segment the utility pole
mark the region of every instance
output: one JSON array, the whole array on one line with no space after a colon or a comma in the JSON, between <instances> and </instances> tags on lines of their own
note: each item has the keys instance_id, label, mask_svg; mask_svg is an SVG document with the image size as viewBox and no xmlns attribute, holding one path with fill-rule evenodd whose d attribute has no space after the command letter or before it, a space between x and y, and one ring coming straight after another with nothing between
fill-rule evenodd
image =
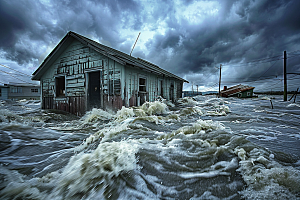
<instances>
[{"instance_id":1,"label":"utility pole","mask_svg":"<svg viewBox=\"0 0 300 200\"><path fill-rule=\"evenodd\" d=\"M192 84L192 94L194 94L193 85L193 81Z\"/></svg>"},{"instance_id":2,"label":"utility pole","mask_svg":"<svg viewBox=\"0 0 300 200\"><path fill-rule=\"evenodd\" d=\"M222 90L220 90L221 88L221 68L222 64L220 64L220 70L219 83L219 99L221 95L220 91Z\"/></svg>"},{"instance_id":3,"label":"utility pole","mask_svg":"<svg viewBox=\"0 0 300 200\"><path fill-rule=\"evenodd\" d=\"M283 68L284 76L284 101L287 101L287 76L286 73L287 75L286 70L286 66L287 68L286 64L287 56L286 55L286 51L284 51L284 70Z\"/></svg>"}]
</instances>

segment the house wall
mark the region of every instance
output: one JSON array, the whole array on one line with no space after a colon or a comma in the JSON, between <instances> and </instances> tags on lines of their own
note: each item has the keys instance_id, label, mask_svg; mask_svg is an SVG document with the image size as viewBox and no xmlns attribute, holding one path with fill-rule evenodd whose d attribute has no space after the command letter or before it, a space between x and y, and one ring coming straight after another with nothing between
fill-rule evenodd
<instances>
[{"instance_id":1,"label":"house wall","mask_svg":"<svg viewBox=\"0 0 300 200\"><path fill-rule=\"evenodd\" d=\"M100 88L101 104L99 107L106 109L110 108L119 109L123 106L138 106L141 98L138 92L139 86L139 78L142 77L146 78L147 84L147 94L143 97L148 101L153 101L158 95L158 81L163 79L163 90L165 98L170 99L170 86L172 82L174 86L173 97L175 99L180 98L178 96L180 85L182 90L182 81L177 82L177 80L160 76L147 72L135 67L125 66L109 58L82 44L75 39L55 60L48 68L41 78L42 98L43 99L42 108L47 109L57 109L66 111L78 115L83 115L85 111L92 108L89 103L89 74L93 72L100 72ZM64 96L56 96L56 90L57 86L56 79L59 77L65 77L65 92Z\"/></svg>"},{"instance_id":2,"label":"house wall","mask_svg":"<svg viewBox=\"0 0 300 200\"><path fill-rule=\"evenodd\" d=\"M232 97L247 98L254 96L253 95L253 89L245 91L235 94L236 95L232 95ZM250 92L250 95L247 94Z\"/></svg>"},{"instance_id":3,"label":"house wall","mask_svg":"<svg viewBox=\"0 0 300 200\"><path fill-rule=\"evenodd\" d=\"M163 90L162 93L162 97L170 101L172 96L174 101L181 97L182 88L183 82L175 79L166 77L152 73L147 72L139 69L135 67L126 66L125 82L124 84L126 88L125 91L126 100L125 105L128 106L138 106L141 102L141 98L145 98L146 101L154 101L160 94L160 81L162 81L162 86ZM141 94L139 91L139 78L146 78L146 89L147 91L145 95ZM172 94L170 96L171 91L169 90L172 84L174 88Z\"/></svg>"},{"instance_id":4,"label":"house wall","mask_svg":"<svg viewBox=\"0 0 300 200\"><path fill-rule=\"evenodd\" d=\"M8 91L8 98L10 99L17 100L24 99L39 100L40 98L40 87L38 86L9 86Z\"/></svg>"}]
</instances>

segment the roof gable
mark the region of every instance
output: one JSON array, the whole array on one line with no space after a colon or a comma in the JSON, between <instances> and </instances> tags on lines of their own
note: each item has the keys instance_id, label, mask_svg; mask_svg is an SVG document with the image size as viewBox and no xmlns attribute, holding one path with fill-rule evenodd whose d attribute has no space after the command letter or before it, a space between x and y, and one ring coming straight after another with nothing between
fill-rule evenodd
<instances>
[{"instance_id":1,"label":"roof gable","mask_svg":"<svg viewBox=\"0 0 300 200\"><path fill-rule=\"evenodd\" d=\"M32 80L39 80L43 73L46 69L46 67L49 63L53 62L53 58L57 54L61 53L66 47L69 44L75 39L99 53L102 54L123 65L127 65L140 68L146 71L159 74L181 80L182 81L189 82L177 76L145 60L139 58L135 58L129 55L115 49L108 47L90 39L83 36L74 32L70 31L66 35L60 42L46 58L36 71L33 74Z\"/></svg>"}]
</instances>

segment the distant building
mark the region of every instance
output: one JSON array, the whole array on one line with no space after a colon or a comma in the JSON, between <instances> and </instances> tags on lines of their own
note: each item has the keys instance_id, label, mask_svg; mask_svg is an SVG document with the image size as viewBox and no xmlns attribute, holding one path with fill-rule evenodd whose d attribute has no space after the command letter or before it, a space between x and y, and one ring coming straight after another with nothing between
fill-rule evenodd
<instances>
[{"instance_id":1,"label":"distant building","mask_svg":"<svg viewBox=\"0 0 300 200\"><path fill-rule=\"evenodd\" d=\"M139 58L136 58L124 53L106 46L76 33L70 31L66 35L47 57L39 67L33 74L32 80L36 80L40 81L42 92L42 108L63 110L78 115L83 115L86 111L95 107L105 109L110 108L119 109L123 106L137 106L141 105L146 101L154 101L159 95L168 100L175 101L182 96L183 83L187 81L149 62Z\"/></svg>"},{"instance_id":2,"label":"distant building","mask_svg":"<svg viewBox=\"0 0 300 200\"><path fill-rule=\"evenodd\" d=\"M0 86L0 100L4 100L8 99L9 87L7 86Z\"/></svg>"},{"instance_id":3,"label":"distant building","mask_svg":"<svg viewBox=\"0 0 300 200\"><path fill-rule=\"evenodd\" d=\"M183 97L192 97L200 95L202 95L202 92L188 91L183 91Z\"/></svg>"},{"instance_id":4,"label":"distant building","mask_svg":"<svg viewBox=\"0 0 300 200\"><path fill-rule=\"evenodd\" d=\"M249 98L253 97L253 91L255 87L248 86L246 85L242 85L241 84L227 88L227 86L224 86L224 89L220 92L222 97L234 97L245 98Z\"/></svg>"},{"instance_id":5,"label":"distant building","mask_svg":"<svg viewBox=\"0 0 300 200\"><path fill-rule=\"evenodd\" d=\"M8 99L17 100L25 99L30 100L39 100L40 98L41 91L40 90L40 86L38 85L23 84L19 83L16 83L12 84L4 84L4 86L0 86L0 100L4 100Z\"/></svg>"}]
</instances>

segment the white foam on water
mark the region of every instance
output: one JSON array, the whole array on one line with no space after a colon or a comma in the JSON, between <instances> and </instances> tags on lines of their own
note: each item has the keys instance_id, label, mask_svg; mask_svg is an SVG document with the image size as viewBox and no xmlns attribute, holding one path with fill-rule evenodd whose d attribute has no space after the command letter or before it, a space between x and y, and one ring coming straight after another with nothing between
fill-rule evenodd
<instances>
[{"instance_id":1,"label":"white foam on water","mask_svg":"<svg viewBox=\"0 0 300 200\"><path fill-rule=\"evenodd\" d=\"M199 178L213 178L217 176L229 176L232 174L229 172L228 171L232 169L236 169L238 166L238 160L235 158L234 158L230 161L222 161L218 162L213 165L205 172L197 172L181 173L180 175L181 177L186 179Z\"/></svg>"},{"instance_id":2,"label":"white foam on water","mask_svg":"<svg viewBox=\"0 0 300 200\"><path fill-rule=\"evenodd\" d=\"M196 106L198 103L194 98L190 97L185 97L180 99L179 98L178 103L179 103L186 106Z\"/></svg>"},{"instance_id":3,"label":"white foam on water","mask_svg":"<svg viewBox=\"0 0 300 200\"><path fill-rule=\"evenodd\" d=\"M141 106L137 108L127 108L123 106L121 110L117 111L117 113L115 119L118 123L119 122L126 120L127 118L138 117L145 117L149 116L158 117L155 115L167 114L168 112L168 106L164 103L159 101L156 101L152 102L146 102Z\"/></svg>"},{"instance_id":4,"label":"white foam on water","mask_svg":"<svg viewBox=\"0 0 300 200\"><path fill-rule=\"evenodd\" d=\"M227 176L228 176L231 174L227 172L213 171L208 171L210 172L198 173L188 173L180 174L181 177L186 179L197 178L211 178L222 175Z\"/></svg>"},{"instance_id":5,"label":"white foam on water","mask_svg":"<svg viewBox=\"0 0 300 200\"><path fill-rule=\"evenodd\" d=\"M295 103L290 103L292 104L287 105L287 107L296 107L300 108L300 105Z\"/></svg>"},{"instance_id":6,"label":"white foam on water","mask_svg":"<svg viewBox=\"0 0 300 200\"><path fill-rule=\"evenodd\" d=\"M159 101L156 101L152 102L145 102L140 108L145 111L146 114L150 115L154 115L167 114L168 112L168 106L166 104Z\"/></svg>"},{"instance_id":7,"label":"white foam on water","mask_svg":"<svg viewBox=\"0 0 300 200\"><path fill-rule=\"evenodd\" d=\"M93 108L92 110L87 112L82 118L84 124L90 123L94 123L98 121L109 120L113 118L113 115L110 113L101 109Z\"/></svg>"},{"instance_id":8,"label":"white foam on water","mask_svg":"<svg viewBox=\"0 0 300 200\"><path fill-rule=\"evenodd\" d=\"M79 197L87 199L91 196L99 198L107 198L108 194L114 186L114 179L117 179L121 173L125 173L134 170L138 169L136 155L139 148L138 144L130 140L125 141L101 143L95 150L89 153L84 153L82 152L71 157L68 164L60 171L56 171L48 174L41 178L23 179L21 174L1 168L1 173L6 175L9 183L1 192L2 199L10 199L14 198L25 199L72 199ZM43 188L53 190L50 193L42 192Z\"/></svg>"},{"instance_id":9,"label":"white foam on water","mask_svg":"<svg viewBox=\"0 0 300 200\"><path fill-rule=\"evenodd\" d=\"M203 115L203 112L201 108L197 106L193 106L195 107L190 107L182 108L180 111L180 115L183 116L193 115L194 114Z\"/></svg>"},{"instance_id":10,"label":"white foam on water","mask_svg":"<svg viewBox=\"0 0 300 200\"><path fill-rule=\"evenodd\" d=\"M213 120L204 120L200 119L198 120L190 126L186 126L182 127L171 133L167 134L162 137L158 138L161 139L168 139L172 138L177 135L182 134L186 135L191 134L205 133L214 130L224 130L225 128L221 123L212 121Z\"/></svg>"},{"instance_id":11,"label":"white foam on water","mask_svg":"<svg viewBox=\"0 0 300 200\"><path fill-rule=\"evenodd\" d=\"M115 135L123 131L128 129L128 125L134 120L129 118L121 123L115 123L111 124L111 126L101 129L84 140L82 144L76 147L75 148L75 152L78 152L83 150L87 148L92 144L97 141L105 142L106 141Z\"/></svg>"},{"instance_id":12,"label":"white foam on water","mask_svg":"<svg viewBox=\"0 0 300 200\"><path fill-rule=\"evenodd\" d=\"M0 109L0 122L9 122L17 120L20 120L21 119L20 116L19 116L16 114L6 109Z\"/></svg>"},{"instance_id":13,"label":"white foam on water","mask_svg":"<svg viewBox=\"0 0 300 200\"><path fill-rule=\"evenodd\" d=\"M239 193L246 199L297 199L295 195L300 192L300 171L294 168L290 167L283 166L278 163L274 161L273 156L261 149L254 148L250 152L246 152L243 148L236 148L235 152L241 160L239 163L239 169L237 170L242 176L247 185L246 189Z\"/></svg>"},{"instance_id":14,"label":"white foam on water","mask_svg":"<svg viewBox=\"0 0 300 200\"><path fill-rule=\"evenodd\" d=\"M122 106L121 110L118 110L116 116L116 121L120 122L127 119L127 118L131 118L131 117L135 116L134 112L132 108L127 108L123 106Z\"/></svg>"}]
</instances>

